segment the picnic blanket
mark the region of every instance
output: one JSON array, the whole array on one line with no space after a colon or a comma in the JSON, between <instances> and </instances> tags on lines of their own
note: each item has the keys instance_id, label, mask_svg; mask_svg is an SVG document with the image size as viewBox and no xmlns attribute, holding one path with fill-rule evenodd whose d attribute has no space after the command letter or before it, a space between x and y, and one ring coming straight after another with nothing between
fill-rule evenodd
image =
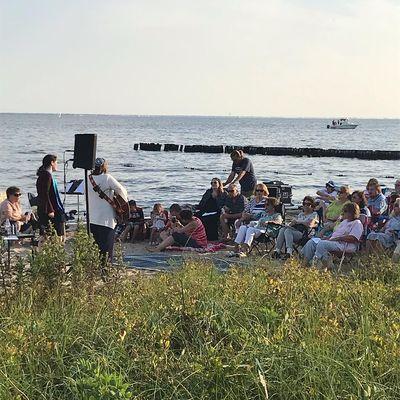
<instances>
[{"instance_id":1,"label":"picnic blanket","mask_svg":"<svg viewBox=\"0 0 400 400\"><path fill-rule=\"evenodd\" d=\"M204 248L183 247L177 246L170 246L165 250L172 251L190 252L203 253L214 253L218 251L222 250L226 248L226 245L223 243L210 243Z\"/></svg>"},{"instance_id":2,"label":"picnic blanket","mask_svg":"<svg viewBox=\"0 0 400 400\"><path fill-rule=\"evenodd\" d=\"M190 254L153 253L151 254L137 254L125 255L123 259L128 268L139 270L151 273L162 272L170 272L182 266L186 260L190 258ZM223 272L228 270L232 264L232 260L212 254L211 256L206 254L201 256L199 255L195 258L212 263L219 271ZM235 261L236 265L237 261Z\"/></svg>"}]
</instances>

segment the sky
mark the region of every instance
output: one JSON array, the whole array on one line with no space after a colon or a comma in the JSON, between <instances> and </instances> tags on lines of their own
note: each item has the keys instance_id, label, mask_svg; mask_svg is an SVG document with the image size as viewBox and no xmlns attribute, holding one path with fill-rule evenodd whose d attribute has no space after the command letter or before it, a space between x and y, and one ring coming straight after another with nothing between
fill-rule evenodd
<instances>
[{"instance_id":1,"label":"sky","mask_svg":"<svg viewBox=\"0 0 400 400\"><path fill-rule=\"evenodd\" d=\"M342 116L400 118L400 0L129 0L0 0L0 112L190 115L225 115L299 117L338 117Z\"/></svg>"}]
</instances>

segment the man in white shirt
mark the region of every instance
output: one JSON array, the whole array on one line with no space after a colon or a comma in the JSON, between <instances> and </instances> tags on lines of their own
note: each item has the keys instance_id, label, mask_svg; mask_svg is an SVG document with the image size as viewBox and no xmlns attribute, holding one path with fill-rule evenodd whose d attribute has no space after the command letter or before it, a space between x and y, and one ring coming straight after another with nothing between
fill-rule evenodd
<instances>
[{"instance_id":1,"label":"man in white shirt","mask_svg":"<svg viewBox=\"0 0 400 400\"><path fill-rule=\"evenodd\" d=\"M336 191L334 182L331 180L326 183L325 188L317 191L317 199L319 200L323 200L324 202L328 204L337 199L337 191Z\"/></svg>"}]
</instances>

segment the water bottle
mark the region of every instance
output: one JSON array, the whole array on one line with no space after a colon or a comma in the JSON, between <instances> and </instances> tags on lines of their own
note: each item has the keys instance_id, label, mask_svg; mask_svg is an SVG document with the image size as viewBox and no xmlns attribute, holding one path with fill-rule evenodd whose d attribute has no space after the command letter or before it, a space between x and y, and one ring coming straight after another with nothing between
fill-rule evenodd
<instances>
[{"instance_id":1,"label":"water bottle","mask_svg":"<svg viewBox=\"0 0 400 400\"><path fill-rule=\"evenodd\" d=\"M9 219L6 219L4 226L6 231L7 236L11 235L11 228L12 230L11 224Z\"/></svg>"}]
</instances>

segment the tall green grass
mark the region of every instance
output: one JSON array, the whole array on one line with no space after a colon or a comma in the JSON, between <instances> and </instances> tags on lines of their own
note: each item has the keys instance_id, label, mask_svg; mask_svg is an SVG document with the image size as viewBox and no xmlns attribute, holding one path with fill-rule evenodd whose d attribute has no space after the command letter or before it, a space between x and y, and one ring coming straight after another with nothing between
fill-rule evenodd
<instances>
[{"instance_id":1,"label":"tall green grass","mask_svg":"<svg viewBox=\"0 0 400 400\"><path fill-rule=\"evenodd\" d=\"M71 257L54 241L49 243L32 264L31 272L25 271L1 299L0 310L0 399L249 399L400 399L400 268L388 260L366 259L357 271L344 277L302 268L295 262L281 269L265 260L255 261L253 267L235 268L223 274L198 260L190 260L177 272L149 277L138 275L133 279L115 277L100 285L96 275L98 255L92 242L80 231L75 240ZM68 276L64 272L70 263L73 267Z\"/></svg>"}]
</instances>

